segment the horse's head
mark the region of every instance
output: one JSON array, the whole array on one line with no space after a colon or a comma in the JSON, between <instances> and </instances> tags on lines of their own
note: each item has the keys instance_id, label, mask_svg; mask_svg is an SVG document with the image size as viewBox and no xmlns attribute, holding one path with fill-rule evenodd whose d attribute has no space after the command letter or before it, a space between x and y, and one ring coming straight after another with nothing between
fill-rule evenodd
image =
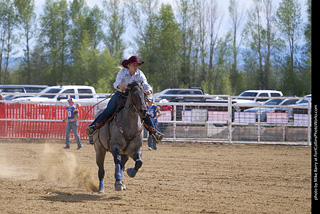
<instances>
[{"instance_id":1,"label":"horse's head","mask_svg":"<svg viewBox=\"0 0 320 214\"><path fill-rule=\"evenodd\" d=\"M128 87L130 103L132 106L134 110L141 118L145 118L147 115L146 100L147 96L142 82L134 82L130 84L129 83Z\"/></svg>"}]
</instances>

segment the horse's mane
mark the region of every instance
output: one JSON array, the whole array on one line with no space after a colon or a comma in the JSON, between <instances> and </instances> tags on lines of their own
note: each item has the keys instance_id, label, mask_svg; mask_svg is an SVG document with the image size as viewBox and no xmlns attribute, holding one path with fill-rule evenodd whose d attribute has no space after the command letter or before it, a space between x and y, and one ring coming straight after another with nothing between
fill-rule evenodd
<instances>
[{"instance_id":1,"label":"horse's mane","mask_svg":"<svg viewBox=\"0 0 320 214\"><path fill-rule=\"evenodd\" d=\"M141 87L142 83L141 81L134 81L136 82L129 83L128 86L129 89L133 89L135 87L140 85Z\"/></svg>"}]
</instances>

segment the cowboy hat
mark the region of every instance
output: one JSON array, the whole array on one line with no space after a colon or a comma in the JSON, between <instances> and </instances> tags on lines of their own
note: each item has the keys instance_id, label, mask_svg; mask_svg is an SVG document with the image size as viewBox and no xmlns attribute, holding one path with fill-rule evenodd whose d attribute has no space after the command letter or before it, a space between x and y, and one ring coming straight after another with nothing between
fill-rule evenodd
<instances>
[{"instance_id":1,"label":"cowboy hat","mask_svg":"<svg viewBox=\"0 0 320 214\"><path fill-rule=\"evenodd\" d=\"M132 56L127 60L123 60L122 62L122 66L126 68L128 68L128 64L133 63L137 63L140 67L140 65L144 64L144 62L140 62L139 64L139 60L137 56Z\"/></svg>"}]
</instances>

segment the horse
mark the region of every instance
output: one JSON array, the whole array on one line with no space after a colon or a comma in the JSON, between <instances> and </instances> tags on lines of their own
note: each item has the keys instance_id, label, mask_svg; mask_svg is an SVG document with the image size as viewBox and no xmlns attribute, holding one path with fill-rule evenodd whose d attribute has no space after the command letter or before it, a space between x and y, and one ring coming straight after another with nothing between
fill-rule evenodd
<instances>
[{"instance_id":1,"label":"horse","mask_svg":"<svg viewBox=\"0 0 320 214\"><path fill-rule=\"evenodd\" d=\"M142 136L143 124L142 119L147 116L146 99L147 96L142 82L134 82L128 85L127 90L128 95L123 108L117 113L115 113L113 119L109 121L93 135L94 146L96 154L96 163L98 167L99 187L99 193L105 193L103 179L105 174L104 165L105 156L107 151L111 152L114 158L115 170L115 182L114 186L116 191L120 191L126 189L123 179L126 161L127 162L129 157L135 161L135 167L127 169L127 174L133 178L141 167L142 165L142 152L143 134Z\"/></svg>"}]
</instances>

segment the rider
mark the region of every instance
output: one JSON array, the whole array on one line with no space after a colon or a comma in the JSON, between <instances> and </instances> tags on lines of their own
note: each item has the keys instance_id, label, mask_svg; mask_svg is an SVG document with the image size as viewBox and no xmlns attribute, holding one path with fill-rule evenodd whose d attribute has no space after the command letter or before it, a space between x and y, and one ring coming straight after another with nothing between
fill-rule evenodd
<instances>
[{"instance_id":1,"label":"rider","mask_svg":"<svg viewBox=\"0 0 320 214\"><path fill-rule=\"evenodd\" d=\"M139 66L145 63L139 61L137 56L132 56L127 60L123 60L122 65L124 68L117 75L115 83L112 85L118 90L111 98L106 108L89 126L86 130L86 133L91 136L100 128L104 125L107 119L111 117L116 109L116 103L120 100L127 88L127 84L137 81L143 82L146 93L149 96L152 92L152 87L148 84L145 76L142 71L138 69L138 65ZM164 135L156 129L152 119L148 113L144 120L147 129L156 141L161 141Z\"/></svg>"}]
</instances>

